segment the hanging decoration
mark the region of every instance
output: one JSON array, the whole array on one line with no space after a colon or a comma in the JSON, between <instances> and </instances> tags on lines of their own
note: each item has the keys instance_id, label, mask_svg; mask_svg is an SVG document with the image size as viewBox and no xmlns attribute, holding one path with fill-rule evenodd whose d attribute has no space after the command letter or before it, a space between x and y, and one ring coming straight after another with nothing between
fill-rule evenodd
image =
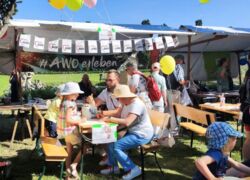
<instances>
[{"instance_id":1,"label":"hanging decoration","mask_svg":"<svg viewBox=\"0 0 250 180\"><path fill-rule=\"evenodd\" d=\"M156 43L154 43L152 38L131 39L123 40L117 40L114 32L110 31L102 30L99 34L99 40L87 40L85 44L85 39L48 39L45 37L38 37L34 35L28 34L20 34L19 39L19 47L23 48L27 51L36 52L37 50L41 51L46 52L81 54L108 54L112 52L115 53L126 53L136 51L138 52L143 51L150 51L150 56L153 62L157 61L159 57L159 49L166 49L167 45L167 42L162 40L163 38L168 39L172 42L172 36L166 37L158 37L157 42L161 42L160 46L156 47Z\"/></svg>"}]
</instances>

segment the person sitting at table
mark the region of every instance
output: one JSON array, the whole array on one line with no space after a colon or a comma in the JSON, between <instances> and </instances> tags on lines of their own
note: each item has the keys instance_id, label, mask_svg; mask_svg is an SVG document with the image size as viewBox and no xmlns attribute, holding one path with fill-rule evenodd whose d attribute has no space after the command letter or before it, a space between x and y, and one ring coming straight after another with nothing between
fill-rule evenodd
<instances>
[{"instance_id":1,"label":"person sitting at table","mask_svg":"<svg viewBox=\"0 0 250 180\"><path fill-rule=\"evenodd\" d=\"M146 106L137 96L137 95L131 92L129 86L125 85L118 85L114 90L113 96L118 99L122 105L122 109L117 116L121 118L112 117L112 118L107 117L102 119L106 122L110 122L119 124L123 125L127 127L127 132L124 137L123 137L116 142L108 145L108 167L102 170L101 169L101 174L107 175L113 172L115 173L119 173L118 161L123 168L126 173L122 178L128 180L135 178L141 174L141 169L136 165L132 161L127 155L126 151L130 149L136 148L140 145L146 144L151 141L153 136L154 132Z\"/></svg>"},{"instance_id":2,"label":"person sitting at table","mask_svg":"<svg viewBox=\"0 0 250 180\"><path fill-rule=\"evenodd\" d=\"M115 88L119 85L120 77L120 76L117 70L112 69L107 72L106 83L106 87L95 99L95 103L97 107L101 106L101 105L105 104L108 111L103 111L104 115L111 116L117 113L115 112L121 108L121 105L117 99L112 96L112 94Z\"/></svg>"},{"instance_id":3,"label":"person sitting at table","mask_svg":"<svg viewBox=\"0 0 250 180\"><path fill-rule=\"evenodd\" d=\"M78 113L77 110L76 100L79 94L81 94L85 92L81 91L78 84L74 82L69 82L67 83L66 83L64 88L61 94L63 96L62 101L60 106L60 110L57 123L57 127L58 139L64 139L66 143L66 148L68 155L66 159L66 169L68 176L69 177L73 176L74 178L78 178L77 166L81 158L81 151L79 151L76 157L72 163L71 159L72 161L72 155L73 145L76 145L81 143L81 137L79 131L77 127L79 123L87 119L85 118L81 118Z\"/></svg>"},{"instance_id":4,"label":"person sitting at table","mask_svg":"<svg viewBox=\"0 0 250 180\"><path fill-rule=\"evenodd\" d=\"M57 124L56 126L59 110L60 112L60 107L62 99L62 98L61 94L64 88L65 84L62 84L58 86L56 92L55 91L56 96L51 102L48 107L48 111L47 109L46 113L44 117L45 119L45 127L48 133L48 136L54 138L58 137L57 136Z\"/></svg>"},{"instance_id":5,"label":"person sitting at table","mask_svg":"<svg viewBox=\"0 0 250 180\"><path fill-rule=\"evenodd\" d=\"M217 79L217 90L220 92L226 91L233 90L233 82L231 77L229 59L225 58L221 58L219 61L219 67L216 73Z\"/></svg>"},{"instance_id":6,"label":"person sitting at table","mask_svg":"<svg viewBox=\"0 0 250 180\"><path fill-rule=\"evenodd\" d=\"M107 72L106 83L106 88L99 94L97 98L95 98L95 103L96 107L100 107L102 105L106 105L107 110L102 110L101 112L97 114L97 118L100 118L104 116L115 116L120 109L121 109L121 105L119 101L115 98L112 95L113 92L115 88L119 85L120 77L120 76L117 70L112 69ZM108 160L105 152L100 150L100 153L103 158L102 159L99 163L100 166L103 166L107 164ZM106 151L106 148L104 144L103 147L105 150Z\"/></svg>"},{"instance_id":7,"label":"person sitting at table","mask_svg":"<svg viewBox=\"0 0 250 180\"><path fill-rule=\"evenodd\" d=\"M230 172L226 172L229 165L230 166L236 169L240 172L243 173L242 176L250 175L250 168L245 165L234 160L229 156L235 145L238 138L243 137L241 133L233 129L228 123L224 122L215 122L207 127L206 135L208 150L205 155L197 159L195 163L197 170L196 174L194 175L193 180L199 180L212 179L214 180L219 179L223 179L224 176L233 176L233 175L237 176L240 174L234 174Z\"/></svg>"}]
</instances>

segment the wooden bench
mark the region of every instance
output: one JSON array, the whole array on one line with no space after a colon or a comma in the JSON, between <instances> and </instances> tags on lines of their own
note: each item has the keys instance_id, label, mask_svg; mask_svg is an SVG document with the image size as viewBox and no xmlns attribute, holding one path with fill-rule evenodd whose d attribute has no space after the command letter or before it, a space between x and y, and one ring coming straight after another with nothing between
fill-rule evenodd
<instances>
[{"instance_id":1,"label":"wooden bench","mask_svg":"<svg viewBox=\"0 0 250 180\"><path fill-rule=\"evenodd\" d=\"M191 143L190 145L192 148L193 144L194 133L198 134L200 136L205 136L206 131L207 127L208 126L212 123L215 122L216 118L215 114L210 112L205 111L191 107L186 106L176 103L173 104L174 112L176 117L179 116L187 119L187 122L180 122L179 125L184 128L190 131L191 131Z\"/></svg>"},{"instance_id":2,"label":"wooden bench","mask_svg":"<svg viewBox=\"0 0 250 180\"><path fill-rule=\"evenodd\" d=\"M34 110L34 114L36 118L37 118L40 125L39 132L40 130L40 138L38 142L40 144L41 144L44 155L45 156L43 168L42 172L39 177L39 180L43 178L41 177L45 174L46 168L46 164L49 162L60 162L61 164L60 179L64 178L63 177L63 173L64 163L66 159L68 156L68 154L63 146L62 147L56 138L46 137L45 134L46 129L45 128L45 120L41 113L37 108L36 106L33 106Z\"/></svg>"},{"instance_id":3,"label":"wooden bench","mask_svg":"<svg viewBox=\"0 0 250 180\"><path fill-rule=\"evenodd\" d=\"M148 153L153 153L155 160L156 163L162 174L164 175L164 174L157 159L157 151L159 150L160 146L159 144L152 144L151 143L144 145L140 146L141 165L142 173L142 179L144 179L144 156ZM162 129L164 129L168 126L170 117L170 114L164 113L159 112L154 110L148 110L149 112L151 122L154 127L158 127Z\"/></svg>"}]
</instances>

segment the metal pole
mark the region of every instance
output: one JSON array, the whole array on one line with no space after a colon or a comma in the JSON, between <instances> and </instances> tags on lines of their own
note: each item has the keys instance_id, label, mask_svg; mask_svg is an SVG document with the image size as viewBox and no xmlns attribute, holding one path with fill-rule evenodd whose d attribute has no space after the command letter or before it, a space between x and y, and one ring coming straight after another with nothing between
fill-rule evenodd
<instances>
[{"instance_id":1,"label":"metal pole","mask_svg":"<svg viewBox=\"0 0 250 180\"><path fill-rule=\"evenodd\" d=\"M241 85L242 84L241 71L239 60L240 60L240 54L238 51L237 54L238 65L239 77L239 85Z\"/></svg>"},{"instance_id":2,"label":"metal pole","mask_svg":"<svg viewBox=\"0 0 250 180\"><path fill-rule=\"evenodd\" d=\"M188 66L187 73L187 80L190 80L191 74L191 35L189 35L188 38L188 57L187 61L188 59L187 66Z\"/></svg>"}]
</instances>

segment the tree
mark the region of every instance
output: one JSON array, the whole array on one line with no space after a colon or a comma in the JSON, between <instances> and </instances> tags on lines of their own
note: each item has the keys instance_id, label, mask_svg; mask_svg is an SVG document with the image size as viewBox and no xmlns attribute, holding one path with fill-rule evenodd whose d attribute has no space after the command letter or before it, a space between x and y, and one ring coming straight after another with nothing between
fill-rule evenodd
<instances>
[{"instance_id":1,"label":"tree","mask_svg":"<svg viewBox=\"0 0 250 180\"><path fill-rule=\"evenodd\" d=\"M12 17L17 11L17 3L19 3L22 1L10 0L1 0L0 3L0 31L4 25L7 24L9 19L12 19Z\"/></svg>"},{"instance_id":2,"label":"tree","mask_svg":"<svg viewBox=\"0 0 250 180\"><path fill-rule=\"evenodd\" d=\"M144 25L151 25L150 20L148 19L146 19L142 21L141 24Z\"/></svg>"}]
</instances>

